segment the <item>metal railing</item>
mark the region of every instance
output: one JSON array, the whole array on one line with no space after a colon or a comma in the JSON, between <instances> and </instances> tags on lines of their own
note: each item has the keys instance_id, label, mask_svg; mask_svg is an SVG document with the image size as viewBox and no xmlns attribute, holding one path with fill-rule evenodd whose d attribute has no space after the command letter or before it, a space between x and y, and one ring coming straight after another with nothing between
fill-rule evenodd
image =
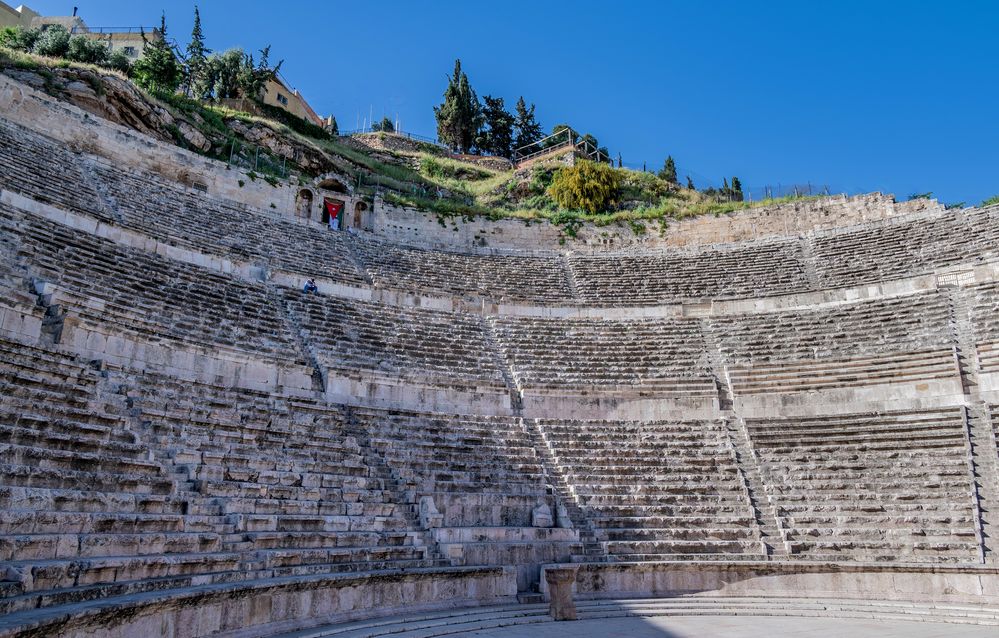
<instances>
[{"instance_id":1,"label":"metal railing","mask_svg":"<svg viewBox=\"0 0 999 638\"><path fill-rule=\"evenodd\" d=\"M134 34L144 33L151 35L158 32L158 28L153 27L147 28L139 26L133 27L80 27L74 26L70 31L71 34L104 34L127 33L136 33Z\"/></svg>"},{"instance_id":2,"label":"metal railing","mask_svg":"<svg viewBox=\"0 0 999 638\"><path fill-rule=\"evenodd\" d=\"M375 130L370 127L356 129L339 132L339 136L346 137L371 133L383 133L403 137L417 141L428 143L445 148L447 147L439 142L436 138L397 130L395 131L383 131Z\"/></svg>"},{"instance_id":3,"label":"metal railing","mask_svg":"<svg viewBox=\"0 0 999 638\"><path fill-rule=\"evenodd\" d=\"M288 177L286 158L274 154L269 151L258 146L247 144L232 140L228 164L255 172L284 178Z\"/></svg>"}]
</instances>

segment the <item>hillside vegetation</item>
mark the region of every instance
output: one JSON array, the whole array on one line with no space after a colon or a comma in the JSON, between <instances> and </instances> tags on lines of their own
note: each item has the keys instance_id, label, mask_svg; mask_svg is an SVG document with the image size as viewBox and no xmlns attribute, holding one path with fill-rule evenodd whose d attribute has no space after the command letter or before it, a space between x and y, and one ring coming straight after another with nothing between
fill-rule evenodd
<instances>
[{"instance_id":1,"label":"hillside vegetation","mask_svg":"<svg viewBox=\"0 0 999 638\"><path fill-rule=\"evenodd\" d=\"M496 158L455 157L442 147L383 132L340 138L274 108L273 120L190 99L179 94L142 90L122 74L100 66L41 56L0 47L0 71L94 114L209 157L228 161L259 147L284 164L280 172L269 165L258 168L264 179L308 182L320 176L337 175L362 195L382 195L388 202L429 211L441 218L486 216L491 219L509 218L549 222L562 226L570 236L582 222L630 227L635 233L664 229L669 220L705 214L720 214L776 201L727 201L667 181L656 174L579 161L575 170L554 162L517 170L510 162ZM596 190L586 180L599 173L604 183ZM566 194L574 188L578 191L575 198ZM599 190L598 199L585 195Z\"/></svg>"}]
</instances>

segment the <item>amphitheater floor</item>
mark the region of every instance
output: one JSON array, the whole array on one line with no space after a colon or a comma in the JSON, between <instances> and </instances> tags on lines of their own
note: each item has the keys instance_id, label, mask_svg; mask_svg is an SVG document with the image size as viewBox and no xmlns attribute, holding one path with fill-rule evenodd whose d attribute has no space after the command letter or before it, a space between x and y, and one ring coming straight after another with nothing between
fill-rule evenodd
<instances>
[{"instance_id":1,"label":"amphitheater floor","mask_svg":"<svg viewBox=\"0 0 999 638\"><path fill-rule=\"evenodd\" d=\"M517 605L419 613L334 625L275 635L275 638L375 638L383 635L398 638L429 638L435 636L470 636L484 638L583 638L613 636L644 638L675 638L710 637L771 638L782 636L828 638L846 636L882 638L995 637L999 634L999 608L972 605L850 600L733 598L682 598L578 602L579 621L555 622L547 615L547 605Z\"/></svg>"}]
</instances>

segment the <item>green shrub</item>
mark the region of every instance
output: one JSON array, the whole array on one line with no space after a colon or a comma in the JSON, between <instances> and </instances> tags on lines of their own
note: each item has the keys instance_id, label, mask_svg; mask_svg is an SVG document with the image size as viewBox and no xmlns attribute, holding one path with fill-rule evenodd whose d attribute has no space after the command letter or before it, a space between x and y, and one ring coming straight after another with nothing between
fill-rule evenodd
<instances>
[{"instance_id":1,"label":"green shrub","mask_svg":"<svg viewBox=\"0 0 999 638\"><path fill-rule=\"evenodd\" d=\"M564 210L556 212L549 218L552 224L562 226L565 233L569 236L575 238L577 234L578 228L582 225L582 221L576 213Z\"/></svg>"},{"instance_id":2,"label":"green shrub","mask_svg":"<svg viewBox=\"0 0 999 638\"><path fill-rule=\"evenodd\" d=\"M444 179L465 180L480 180L490 177L489 173L467 165L442 159L431 157L423 157L420 162L420 173L431 179L440 180Z\"/></svg>"},{"instance_id":3,"label":"green shrub","mask_svg":"<svg viewBox=\"0 0 999 638\"><path fill-rule=\"evenodd\" d=\"M560 207L570 210L583 210L592 214L605 210L614 202L619 192L621 180L619 173L606 164L584 160L578 162L575 166L559 169L554 175L552 182L547 191Z\"/></svg>"},{"instance_id":4,"label":"green shrub","mask_svg":"<svg viewBox=\"0 0 999 638\"><path fill-rule=\"evenodd\" d=\"M23 52L31 52L41 35L40 31L36 29L25 29L19 25L15 27L6 27L0 30L0 46Z\"/></svg>"},{"instance_id":5,"label":"green shrub","mask_svg":"<svg viewBox=\"0 0 999 638\"><path fill-rule=\"evenodd\" d=\"M70 47L70 35L68 31L60 25L50 25L40 36L34 44L32 52L39 55L51 57L65 57Z\"/></svg>"},{"instance_id":6,"label":"green shrub","mask_svg":"<svg viewBox=\"0 0 999 638\"><path fill-rule=\"evenodd\" d=\"M119 49L110 54L105 64L109 68L118 71L127 75L131 73L131 62L128 56L124 52L123 50Z\"/></svg>"},{"instance_id":7,"label":"green shrub","mask_svg":"<svg viewBox=\"0 0 999 638\"><path fill-rule=\"evenodd\" d=\"M83 36L80 35L70 38L67 51L65 57L69 60L82 63L87 63L97 65L104 65L108 62L109 52L107 46L98 40L89 39Z\"/></svg>"},{"instance_id":8,"label":"green shrub","mask_svg":"<svg viewBox=\"0 0 999 638\"><path fill-rule=\"evenodd\" d=\"M982 207L997 205L999 205L999 195L995 195L982 201L980 205Z\"/></svg>"},{"instance_id":9,"label":"green shrub","mask_svg":"<svg viewBox=\"0 0 999 638\"><path fill-rule=\"evenodd\" d=\"M257 105L265 116L282 123L286 125L293 130L301 134L314 139L329 140L333 138L326 129L280 108L257 101Z\"/></svg>"}]
</instances>

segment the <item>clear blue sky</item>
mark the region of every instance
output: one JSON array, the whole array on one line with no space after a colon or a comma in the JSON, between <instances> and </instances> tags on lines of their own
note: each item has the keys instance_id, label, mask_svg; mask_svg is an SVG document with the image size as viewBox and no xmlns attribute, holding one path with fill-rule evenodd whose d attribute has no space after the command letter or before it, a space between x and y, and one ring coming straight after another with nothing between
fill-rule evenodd
<instances>
[{"instance_id":1,"label":"clear blue sky","mask_svg":"<svg viewBox=\"0 0 999 638\"><path fill-rule=\"evenodd\" d=\"M999 192L999 4L993 0L862 0L593 2L502 1L260 2L205 0L200 5L207 42L215 51L238 45L252 51L272 43L272 59L285 59L283 74L321 114L333 113L344 130L369 113L399 118L406 131L434 135L433 105L439 102L455 57L460 57L476 92L504 97L511 108L519 95L536 104L539 120L546 129L561 121L595 135L628 165L658 167L670 152L682 169L713 180L737 174L746 185L816 182L850 192L880 190L900 196L932 190L941 201L974 203ZM155 25L165 9L170 36L185 45L191 29L193 1L75 0L90 26ZM46 15L68 15L75 1L29 0L28 5Z\"/></svg>"}]
</instances>

